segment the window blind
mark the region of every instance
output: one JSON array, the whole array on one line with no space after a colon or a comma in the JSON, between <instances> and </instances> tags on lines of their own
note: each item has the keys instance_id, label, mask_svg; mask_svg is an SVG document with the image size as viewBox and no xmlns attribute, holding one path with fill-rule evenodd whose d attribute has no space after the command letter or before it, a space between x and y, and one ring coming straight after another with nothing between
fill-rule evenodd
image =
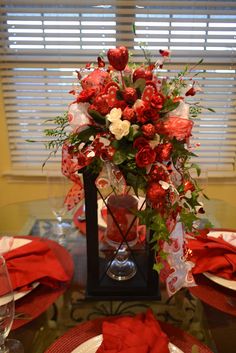
<instances>
[{"instance_id":1,"label":"window blind","mask_svg":"<svg viewBox=\"0 0 236 353\"><path fill-rule=\"evenodd\" d=\"M172 53L171 62L165 66L165 70L160 71L160 75L172 75L182 69L186 64L193 65L203 57L203 63L194 70L203 90L195 97L204 106L215 109L215 113L205 110L195 121L192 141L194 145L201 145L195 151L199 155L196 162L216 175L236 175L236 87L235 80L236 68L235 64L236 36L236 1L123 1L105 0L99 4L93 1L81 1L69 0L65 3L59 0L56 5L50 0L39 0L36 5L32 1L22 0L2 0L0 20L1 20L0 63L2 88L8 129L12 168L16 170L38 170L48 154L42 142L26 143L25 139L46 140L42 132L46 126L44 121L64 112L72 99L68 93L74 80L72 74L75 69L89 62L96 62L97 56L115 46L126 45L132 53L132 61L143 62L143 53L139 46L142 42L155 60L158 56L159 49L170 49ZM133 23L136 29L135 34L131 31Z\"/></svg>"}]
</instances>

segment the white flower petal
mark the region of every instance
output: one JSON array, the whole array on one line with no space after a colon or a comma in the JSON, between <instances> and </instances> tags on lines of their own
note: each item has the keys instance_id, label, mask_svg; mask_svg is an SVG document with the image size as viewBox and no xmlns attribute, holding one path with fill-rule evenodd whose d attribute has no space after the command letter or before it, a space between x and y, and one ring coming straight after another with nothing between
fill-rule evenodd
<instances>
[{"instance_id":1,"label":"white flower petal","mask_svg":"<svg viewBox=\"0 0 236 353\"><path fill-rule=\"evenodd\" d=\"M191 190L189 190L185 193L185 197L189 199L191 199L192 195L192 194Z\"/></svg>"},{"instance_id":2,"label":"white flower petal","mask_svg":"<svg viewBox=\"0 0 236 353\"><path fill-rule=\"evenodd\" d=\"M159 183L165 191L166 190L170 187L170 184L164 181L160 180Z\"/></svg>"}]
</instances>

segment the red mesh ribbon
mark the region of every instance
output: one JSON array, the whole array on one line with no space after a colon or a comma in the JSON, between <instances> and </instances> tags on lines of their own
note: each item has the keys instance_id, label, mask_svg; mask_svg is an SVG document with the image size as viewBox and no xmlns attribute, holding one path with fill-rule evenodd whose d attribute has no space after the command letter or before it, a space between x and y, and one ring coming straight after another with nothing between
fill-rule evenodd
<instances>
[{"instance_id":1,"label":"red mesh ribbon","mask_svg":"<svg viewBox=\"0 0 236 353\"><path fill-rule=\"evenodd\" d=\"M61 165L62 173L74 183L72 187L68 193L65 199L65 206L66 204L68 210L70 210L74 208L84 197L84 192L83 187L80 176L79 177L78 171L84 167L85 166L78 163L78 159L74 160L74 155L70 153L69 152L69 146L68 144L64 144L62 148L62 163Z\"/></svg>"}]
</instances>

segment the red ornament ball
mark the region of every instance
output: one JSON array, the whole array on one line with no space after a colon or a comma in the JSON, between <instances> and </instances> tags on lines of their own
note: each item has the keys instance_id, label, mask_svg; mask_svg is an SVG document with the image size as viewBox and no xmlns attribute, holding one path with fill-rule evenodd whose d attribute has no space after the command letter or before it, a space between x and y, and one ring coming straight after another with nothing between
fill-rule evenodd
<instances>
[{"instance_id":1,"label":"red ornament ball","mask_svg":"<svg viewBox=\"0 0 236 353\"><path fill-rule=\"evenodd\" d=\"M184 182L184 193L185 193L190 190L190 191L194 191L195 190L195 186L194 185L191 181L188 180Z\"/></svg>"}]
</instances>

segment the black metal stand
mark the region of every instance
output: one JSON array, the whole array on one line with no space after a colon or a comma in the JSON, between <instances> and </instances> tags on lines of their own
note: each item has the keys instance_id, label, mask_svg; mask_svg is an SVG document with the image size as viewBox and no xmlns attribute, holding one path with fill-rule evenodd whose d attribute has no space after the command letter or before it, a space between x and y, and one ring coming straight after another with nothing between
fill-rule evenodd
<instances>
[{"instance_id":1,"label":"black metal stand","mask_svg":"<svg viewBox=\"0 0 236 353\"><path fill-rule=\"evenodd\" d=\"M137 266L137 271L134 277L125 281L119 281L109 278L106 273L106 269L110 260L109 252L99 250L98 230L97 197L98 191L96 187L95 182L97 176L85 172L83 173L84 183L86 214L86 227L87 249L87 283L86 294L88 298L123 300L153 299L160 300L159 281L157 272L153 270L154 256L150 243L146 242L143 247L136 247L133 249L129 249L133 260Z\"/></svg>"}]
</instances>

